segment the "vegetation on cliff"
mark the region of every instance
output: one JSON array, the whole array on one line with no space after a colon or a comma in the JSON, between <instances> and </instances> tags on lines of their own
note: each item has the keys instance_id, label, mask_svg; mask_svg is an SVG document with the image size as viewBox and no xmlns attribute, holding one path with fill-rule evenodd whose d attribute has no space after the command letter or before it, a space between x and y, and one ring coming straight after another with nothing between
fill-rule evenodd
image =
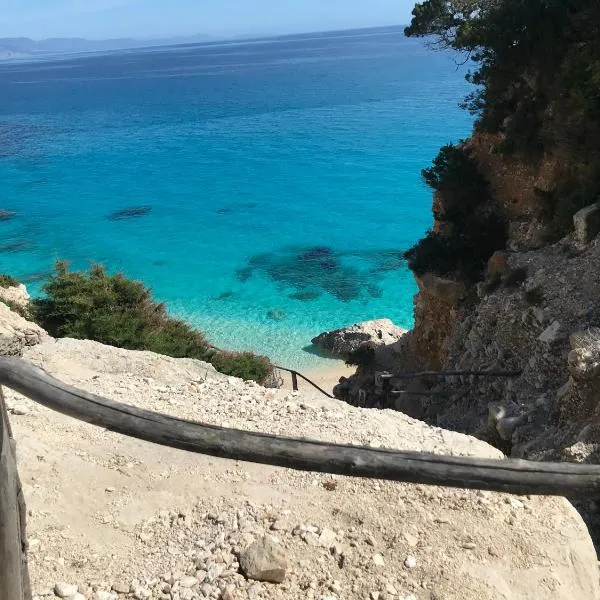
<instances>
[{"instance_id":1,"label":"vegetation on cliff","mask_svg":"<svg viewBox=\"0 0 600 600\"><path fill-rule=\"evenodd\" d=\"M430 272L442 275L454 273L469 279L478 279L487 261L493 252L504 247L506 242L506 224L498 214L490 211L487 202L489 196L488 183L479 171L478 166L466 144L456 146L451 144L443 147L430 168L424 169L422 173L425 181L438 195L440 202L435 212L437 228L431 231L405 254L410 268L418 275Z\"/></svg>"},{"instance_id":2,"label":"vegetation on cliff","mask_svg":"<svg viewBox=\"0 0 600 600\"><path fill-rule=\"evenodd\" d=\"M465 101L465 105L477 118L474 131L496 135L500 141L496 150L529 165L550 161L556 166L550 185L535 190L545 211L544 218L548 236L556 238L566 234L572 225L572 216L576 210L597 200L600 195L600 3L596 0L426 0L414 6L412 23L406 29L406 35L429 37L436 46L460 51L475 66L466 78L478 87ZM427 251L441 257L448 247L429 240ZM470 179L465 184L470 189Z\"/></svg>"},{"instance_id":3,"label":"vegetation on cliff","mask_svg":"<svg viewBox=\"0 0 600 600\"><path fill-rule=\"evenodd\" d=\"M118 347L136 350L147 350L177 358L188 357L212 363L219 372L263 383L271 375L273 367L267 358L248 352L237 353L216 351L206 340L203 334L184 322L169 316L164 305L156 302L152 298L151 291L140 282L129 280L120 274L110 275L99 265L93 265L87 273L70 271L66 262L58 262L54 273L44 288L45 296L33 301L32 310L36 321L53 336L92 340Z\"/></svg>"},{"instance_id":4,"label":"vegetation on cliff","mask_svg":"<svg viewBox=\"0 0 600 600\"><path fill-rule=\"evenodd\" d=\"M13 277L9 275L3 274L0 273L0 288L4 288L11 287L19 285L19 282Z\"/></svg>"}]
</instances>

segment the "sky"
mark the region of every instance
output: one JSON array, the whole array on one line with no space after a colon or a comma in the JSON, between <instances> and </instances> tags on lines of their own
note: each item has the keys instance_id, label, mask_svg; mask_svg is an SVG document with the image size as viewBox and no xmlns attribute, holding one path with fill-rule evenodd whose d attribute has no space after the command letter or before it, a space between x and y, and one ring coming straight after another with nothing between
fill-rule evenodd
<instances>
[{"instance_id":1,"label":"sky","mask_svg":"<svg viewBox=\"0 0 600 600\"><path fill-rule=\"evenodd\" d=\"M84 37L90 39L105 39L118 37L151 38L205 34L212 37L248 35L267 35L337 29L403 24L408 22L415 0L0 0L0 37L29 37L35 39L54 37Z\"/></svg>"}]
</instances>

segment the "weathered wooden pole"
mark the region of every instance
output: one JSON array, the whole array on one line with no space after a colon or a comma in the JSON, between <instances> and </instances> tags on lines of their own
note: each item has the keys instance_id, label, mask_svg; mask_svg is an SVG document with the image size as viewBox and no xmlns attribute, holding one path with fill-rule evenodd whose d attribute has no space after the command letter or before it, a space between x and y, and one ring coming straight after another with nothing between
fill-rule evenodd
<instances>
[{"instance_id":1,"label":"weathered wooden pole","mask_svg":"<svg viewBox=\"0 0 600 600\"><path fill-rule=\"evenodd\" d=\"M31 592L27 562L25 522L26 514L24 498L17 468L15 446L1 388L0 389L0 600L31 600Z\"/></svg>"},{"instance_id":2,"label":"weathered wooden pole","mask_svg":"<svg viewBox=\"0 0 600 600\"><path fill-rule=\"evenodd\" d=\"M600 465L564 463L547 463L513 459L501 460L454 456L327 443L299 438L288 438L194 422L116 402L75 388L60 381L24 360L10 357L0 357L0 383L53 410L118 433L166 446L218 457L310 471L424 484L522 494L554 495L589 498L600 496Z\"/></svg>"}]
</instances>

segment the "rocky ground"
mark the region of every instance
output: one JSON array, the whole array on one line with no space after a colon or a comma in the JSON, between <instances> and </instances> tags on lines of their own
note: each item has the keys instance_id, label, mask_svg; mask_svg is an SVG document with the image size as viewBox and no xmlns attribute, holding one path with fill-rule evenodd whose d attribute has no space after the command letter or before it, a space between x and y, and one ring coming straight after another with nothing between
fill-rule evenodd
<instances>
[{"instance_id":1,"label":"rocky ground","mask_svg":"<svg viewBox=\"0 0 600 600\"><path fill-rule=\"evenodd\" d=\"M479 283L457 306L432 285L417 298L417 305L422 304L424 295L431 305L419 324L421 330L429 328L433 336L450 312L453 316L451 332L442 343L443 363L436 367L429 361L414 361L415 346L427 347L423 337L417 341L413 330L403 340L377 350L377 364L366 368L339 388L338 396L358 404L357 389L364 388L368 404L392 407L445 428L475 435L515 456L539 460L571 460L596 462L595 456L600 452L600 429L596 425L600 416L600 304L599 300L600 280L592 267L600 263L600 236L585 244L578 243L574 233L554 244L535 250L497 253L490 262L488 280ZM521 373L513 377L488 378L467 377L427 378L395 383L406 391L440 393L430 396L405 394L385 399L374 385L372 374L376 371L431 370L482 372L496 370ZM450 290L460 284L436 278L437 289L444 282ZM439 340L430 337L430 346L439 350Z\"/></svg>"},{"instance_id":2,"label":"rocky ground","mask_svg":"<svg viewBox=\"0 0 600 600\"><path fill-rule=\"evenodd\" d=\"M564 499L508 495L328 476L194 455L121 436L52 412L8 391L7 400L17 443L19 466L27 500L31 570L36 598L46 600L59 596L74 600L157 599L163 600L226 599L402 600L599 599L596 553L579 515ZM223 426L331 441L485 457L501 457L500 452L474 438L432 427L397 412L361 409L302 390L300 394L267 389L218 374L203 362L114 349L90 341L46 340L40 345L24 348L24 357L62 380L107 397L178 416Z\"/></svg>"}]
</instances>

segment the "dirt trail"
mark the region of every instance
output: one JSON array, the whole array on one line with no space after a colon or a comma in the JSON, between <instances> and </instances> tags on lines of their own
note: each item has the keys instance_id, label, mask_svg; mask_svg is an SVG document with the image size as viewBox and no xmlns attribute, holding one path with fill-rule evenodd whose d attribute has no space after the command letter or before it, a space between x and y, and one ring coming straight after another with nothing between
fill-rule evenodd
<instances>
[{"instance_id":1,"label":"dirt trail","mask_svg":"<svg viewBox=\"0 0 600 600\"><path fill-rule=\"evenodd\" d=\"M544 600L598 600L596 556L585 527L575 510L564 499L524 497L328 476L193 455L117 435L48 411L9 391L8 401L18 446L18 457L28 505L32 576L38 597L53 597L56 582L80 587L73 599L156 598L163 600L225 599L406 600ZM177 360L143 352L128 352L87 341L58 340L27 349L24 356L64 381L93 392L150 409L224 426L332 441L496 458L500 452L473 438L431 427L397 412L364 410L311 394L271 390L217 374L209 365L188 359ZM238 554L266 533L277 537L287 560L287 574L282 584L253 582L239 573Z\"/></svg>"}]
</instances>

